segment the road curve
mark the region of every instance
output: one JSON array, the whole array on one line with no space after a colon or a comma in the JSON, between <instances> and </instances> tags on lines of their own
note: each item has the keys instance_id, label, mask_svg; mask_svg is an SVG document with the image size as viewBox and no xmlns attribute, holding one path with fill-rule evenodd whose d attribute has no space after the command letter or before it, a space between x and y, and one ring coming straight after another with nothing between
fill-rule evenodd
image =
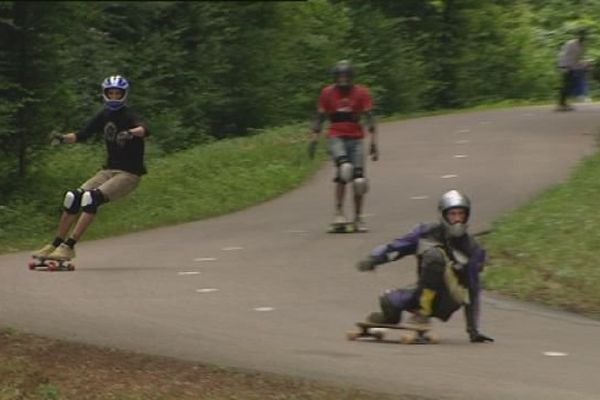
<instances>
[{"instance_id":1,"label":"road curve","mask_svg":"<svg viewBox=\"0 0 600 400\"><path fill-rule=\"evenodd\" d=\"M187 359L294 375L398 394L413 394L435 399L538 400L600 400L600 346L600 322L489 295L483 297L482 331L496 337L496 344L476 345L468 343L461 313L447 324L437 323L435 329L444 342L433 347L347 342L343 333L377 306L377 296L386 288L407 285L415 279L413 258L382 266L378 273L358 273L352 265L374 246L402 233L417 223L432 221L438 196L447 189L458 187L470 195L474 204L472 230L486 229L491 220L534 197L542 188L565 179L578 160L594 151L594 135L600 122L600 105L586 104L573 113L555 113L547 106L453 114L382 124L381 129L381 161L369 164L368 171L372 184L366 211L371 233L353 235L328 235L325 231L332 209L331 169L329 165L300 188L266 203L223 217L79 244L76 273L39 273L27 271L25 252L0 256L0 325L65 339Z\"/></svg>"}]
</instances>

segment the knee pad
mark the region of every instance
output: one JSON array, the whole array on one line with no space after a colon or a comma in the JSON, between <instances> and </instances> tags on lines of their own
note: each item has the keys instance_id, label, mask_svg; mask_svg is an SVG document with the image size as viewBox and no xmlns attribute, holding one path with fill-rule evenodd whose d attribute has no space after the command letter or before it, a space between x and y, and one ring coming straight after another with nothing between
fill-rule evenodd
<instances>
[{"instance_id":1,"label":"knee pad","mask_svg":"<svg viewBox=\"0 0 600 400\"><path fill-rule=\"evenodd\" d=\"M80 188L74 190L70 190L65 193L63 203L63 208L66 213L71 214L76 214L80 211L81 205L81 200L84 190Z\"/></svg>"},{"instance_id":2,"label":"knee pad","mask_svg":"<svg viewBox=\"0 0 600 400\"><path fill-rule=\"evenodd\" d=\"M353 187L355 195L360 196L361 196L365 195L368 191L369 187L367 178L361 177L357 177L359 178L354 178L353 183Z\"/></svg>"},{"instance_id":3,"label":"knee pad","mask_svg":"<svg viewBox=\"0 0 600 400\"><path fill-rule=\"evenodd\" d=\"M389 324L396 324L400 322L401 318L401 310L395 307L391 302L388 297L384 294L384 295L380 296L379 300L380 306L385 322Z\"/></svg>"},{"instance_id":4,"label":"knee pad","mask_svg":"<svg viewBox=\"0 0 600 400\"><path fill-rule=\"evenodd\" d=\"M354 169L352 164L351 164L346 156L343 156L336 159L337 169L338 167L337 177L336 181L340 183L348 183L352 180L354 173Z\"/></svg>"},{"instance_id":5,"label":"knee pad","mask_svg":"<svg viewBox=\"0 0 600 400\"><path fill-rule=\"evenodd\" d=\"M105 202L104 194L98 189L94 189L92 190L84 192L81 201L81 209L85 212L95 214L98 208L101 204Z\"/></svg>"}]
</instances>

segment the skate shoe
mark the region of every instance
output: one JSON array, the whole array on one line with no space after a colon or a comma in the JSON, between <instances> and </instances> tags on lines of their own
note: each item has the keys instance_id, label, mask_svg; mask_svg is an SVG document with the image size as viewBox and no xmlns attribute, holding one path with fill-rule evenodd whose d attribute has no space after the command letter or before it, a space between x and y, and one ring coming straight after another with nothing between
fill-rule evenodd
<instances>
[{"instance_id":1,"label":"skate shoe","mask_svg":"<svg viewBox=\"0 0 600 400\"><path fill-rule=\"evenodd\" d=\"M555 111L561 112L565 112L574 111L575 109L573 106L569 105L560 105L556 107Z\"/></svg>"},{"instance_id":2,"label":"skate shoe","mask_svg":"<svg viewBox=\"0 0 600 400\"><path fill-rule=\"evenodd\" d=\"M55 249L48 257L50 259L60 261L67 261L72 259L75 258L75 250L64 243L63 243Z\"/></svg>"},{"instance_id":3,"label":"skate shoe","mask_svg":"<svg viewBox=\"0 0 600 400\"><path fill-rule=\"evenodd\" d=\"M342 211L337 211L333 221L332 223L335 225L340 225L347 224L348 222L347 218L344 215Z\"/></svg>"},{"instance_id":4,"label":"skate shoe","mask_svg":"<svg viewBox=\"0 0 600 400\"><path fill-rule=\"evenodd\" d=\"M40 259L47 258L51 253L55 251L56 247L51 244L47 244L40 249L32 253L32 257L36 259Z\"/></svg>"},{"instance_id":5,"label":"skate shoe","mask_svg":"<svg viewBox=\"0 0 600 400\"><path fill-rule=\"evenodd\" d=\"M372 312L367 316L366 321L370 323L377 324L385 324L389 323L381 312Z\"/></svg>"},{"instance_id":6,"label":"skate shoe","mask_svg":"<svg viewBox=\"0 0 600 400\"><path fill-rule=\"evenodd\" d=\"M364 220L360 217L356 217L354 221L355 229L358 232L367 232L368 230L367 226Z\"/></svg>"},{"instance_id":7,"label":"skate shoe","mask_svg":"<svg viewBox=\"0 0 600 400\"><path fill-rule=\"evenodd\" d=\"M410 327L418 329L430 329L431 327L430 318L419 313L415 313L409 318L408 318L404 324Z\"/></svg>"}]
</instances>

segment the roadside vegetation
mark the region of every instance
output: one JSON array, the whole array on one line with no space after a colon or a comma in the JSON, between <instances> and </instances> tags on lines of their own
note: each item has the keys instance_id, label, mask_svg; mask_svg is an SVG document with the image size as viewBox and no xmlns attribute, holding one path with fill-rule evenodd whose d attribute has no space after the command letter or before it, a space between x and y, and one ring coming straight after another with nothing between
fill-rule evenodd
<instances>
[{"instance_id":1,"label":"roadside vegetation","mask_svg":"<svg viewBox=\"0 0 600 400\"><path fill-rule=\"evenodd\" d=\"M581 161L568 181L551 187L529 203L495 222L491 234L485 237L486 246L490 252L491 264L484 275L486 288L525 300L546 304L600 319L600 269L598 265L598 247L600 243L600 213L598 207L600 196L600 152Z\"/></svg>"},{"instance_id":2,"label":"roadside vegetation","mask_svg":"<svg viewBox=\"0 0 600 400\"><path fill-rule=\"evenodd\" d=\"M112 349L59 341L5 329L0 331L0 400L232 400L425 400L419 397L405 396L390 396L318 383L313 381L263 373L205 365L162 357L144 355Z\"/></svg>"}]
</instances>

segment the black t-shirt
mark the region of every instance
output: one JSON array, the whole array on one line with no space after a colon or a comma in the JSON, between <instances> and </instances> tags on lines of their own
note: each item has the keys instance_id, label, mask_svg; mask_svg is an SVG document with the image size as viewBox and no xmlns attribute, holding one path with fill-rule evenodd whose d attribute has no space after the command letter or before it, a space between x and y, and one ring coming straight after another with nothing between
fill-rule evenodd
<instances>
[{"instance_id":1,"label":"black t-shirt","mask_svg":"<svg viewBox=\"0 0 600 400\"><path fill-rule=\"evenodd\" d=\"M129 108L125 106L118 110L114 111L104 108L88 121L84 128L77 132L77 141L83 141L95 134L102 133L105 141L107 152L107 158L106 163L102 168L109 169L116 169L126 171L138 175L142 175L146 173L146 169L144 163L144 138L134 136L131 140L127 140L122 144L117 143L116 138L118 132L125 131L142 125L146 130L145 136L148 136L149 132L136 114Z\"/></svg>"}]
</instances>

